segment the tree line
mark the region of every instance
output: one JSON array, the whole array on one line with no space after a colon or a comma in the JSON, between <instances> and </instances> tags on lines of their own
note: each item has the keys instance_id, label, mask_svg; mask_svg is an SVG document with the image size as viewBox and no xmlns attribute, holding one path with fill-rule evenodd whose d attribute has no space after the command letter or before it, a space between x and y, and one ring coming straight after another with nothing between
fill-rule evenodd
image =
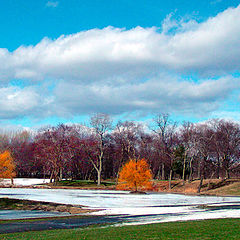
<instances>
[{"instance_id":1,"label":"tree line","mask_svg":"<svg viewBox=\"0 0 240 240\"><path fill-rule=\"evenodd\" d=\"M195 179L240 177L240 125L234 121L219 119L213 119L201 124L188 122L179 125L171 119L169 115L163 113L155 116L152 120L152 124L148 128L139 122L131 121L118 122L114 127L110 115L102 114L96 114L91 117L88 126L78 124L74 125L61 124L40 129L36 132L22 131L13 133L5 132L0 132L0 152L10 151L15 163L17 177L33 177L48 178L52 181L58 181L64 178L79 179L92 179L100 184L102 179L117 179L119 172L123 165L131 159L146 159L150 167L154 179L168 180L171 189L171 179L181 179L191 181Z\"/></svg>"}]
</instances>

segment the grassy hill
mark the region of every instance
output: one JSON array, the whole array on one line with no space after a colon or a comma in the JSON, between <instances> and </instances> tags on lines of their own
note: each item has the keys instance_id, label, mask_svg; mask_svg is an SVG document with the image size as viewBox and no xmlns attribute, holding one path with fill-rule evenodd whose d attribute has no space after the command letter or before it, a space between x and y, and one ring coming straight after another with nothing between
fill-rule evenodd
<instances>
[{"instance_id":1,"label":"grassy hill","mask_svg":"<svg viewBox=\"0 0 240 240\"><path fill-rule=\"evenodd\" d=\"M200 194L214 195L231 196L240 196L240 179L207 179L203 181L203 182ZM187 180L184 184L182 180L172 181L172 187L170 190L168 181L155 181L155 189L156 191L165 192L180 193L189 194L198 194L198 188L200 181L201 180L196 180L189 183Z\"/></svg>"}]
</instances>

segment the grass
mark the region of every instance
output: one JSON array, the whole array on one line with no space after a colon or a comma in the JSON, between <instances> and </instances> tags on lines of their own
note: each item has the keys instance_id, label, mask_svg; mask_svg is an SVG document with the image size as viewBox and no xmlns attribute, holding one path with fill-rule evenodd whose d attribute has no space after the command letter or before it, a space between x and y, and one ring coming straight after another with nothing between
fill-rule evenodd
<instances>
[{"instance_id":1,"label":"grass","mask_svg":"<svg viewBox=\"0 0 240 240\"><path fill-rule=\"evenodd\" d=\"M57 182L57 186L66 186L71 187L69 186L80 187L97 187L97 183L92 180L64 180ZM106 181L102 181L101 186L114 186L115 184L115 182Z\"/></svg>"},{"instance_id":2,"label":"grass","mask_svg":"<svg viewBox=\"0 0 240 240\"><path fill-rule=\"evenodd\" d=\"M120 240L127 239L136 239L141 240L145 239L149 240L158 239L192 239L206 240L211 239L225 239L229 240L240 239L240 219L216 219L214 220L207 220L195 221L179 222L165 223L144 225L115 227L113 226L101 228L97 227L92 228L82 228L67 230L53 230L37 232L30 232L10 234L3 234L0 236L2 240L15 240L13 239L35 240L39 239L44 240L57 239L62 240L79 239L88 239L109 240L116 239Z\"/></svg>"},{"instance_id":3,"label":"grass","mask_svg":"<svg viewBox=\"0 0 240 240\"><path fill-rule=\"evenodd\" d=\"M201 194L224 196L240 196L240 179L210 179L205 179L202 186L201 190ZM183 186L183 180L173 180L172 183L172 188L169 192L169 185L168 187L169 182L166 180L155 180L154 182L157 189L164 192L180 193L189 194L197 194L197 192L200 180L195 180L190 183L187 180ZM210 189L207 188L210 186Z\"/></svg>"},{"instance_id":4,"label":"grass","mask_svg":"<svg viewBox=\"0 0 240 240\"><path fill-rule=\"evenodd\" d=\"M211 190L208 191L208 193L219 195L225 195L240 196L240 182L234 182L232 183L227 185Z\"/></svg>"}]
</instances>

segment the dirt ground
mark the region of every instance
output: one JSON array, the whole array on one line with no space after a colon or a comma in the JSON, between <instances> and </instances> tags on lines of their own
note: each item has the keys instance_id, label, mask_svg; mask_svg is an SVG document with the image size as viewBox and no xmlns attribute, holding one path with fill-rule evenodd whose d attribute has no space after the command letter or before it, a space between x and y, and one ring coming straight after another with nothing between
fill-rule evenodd
<instances>
[{"instance_id":1,"label":"dirt ground","mask_svg":"<svg viewBox=\"0 0 240 240\"><path fill-rule=\"evenodd\" d=\"M43 211L60 212L67 212L71 214L75 214L93 212L94 210L84 208L83 210L82 206L78 206L80 205L61 204L48 202L35 201L27 200L14 199L4 198L0 198L0 209L3 210L39 210Z\"/></svg>"}]
</instances>

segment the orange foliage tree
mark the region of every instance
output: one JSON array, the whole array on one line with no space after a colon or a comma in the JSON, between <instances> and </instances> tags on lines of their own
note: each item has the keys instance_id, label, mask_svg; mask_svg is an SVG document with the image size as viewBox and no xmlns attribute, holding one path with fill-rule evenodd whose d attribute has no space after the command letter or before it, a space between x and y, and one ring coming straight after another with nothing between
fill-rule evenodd
<instances>
[{"instance_id":1,"label":"orange foliage tree","mask_svg":"<svg viewBox=\"0 0 240 240\"><path fill-rule=\"evenodd\" d=\"M151 190L152 188L152 184L151 179L152 181L152 175L147 162L144 158L139 160L132 159L123 166L122 169L119 174L118 183L118 189L129 189L136 192L140 189Z\"/></svg>"},{"instance_id":2,"label":"orange foliage tree","mask_svg":"<svg viewBox=\"0 0 240 240\"><path fill-rule=\"evenodd\" d=\"M9 151L4 151L4 152L0 154L0 178L10 178L13 185L13 179L16 175L15 171L15 167L13 159Z\"/></svg>"}]
</instances>

